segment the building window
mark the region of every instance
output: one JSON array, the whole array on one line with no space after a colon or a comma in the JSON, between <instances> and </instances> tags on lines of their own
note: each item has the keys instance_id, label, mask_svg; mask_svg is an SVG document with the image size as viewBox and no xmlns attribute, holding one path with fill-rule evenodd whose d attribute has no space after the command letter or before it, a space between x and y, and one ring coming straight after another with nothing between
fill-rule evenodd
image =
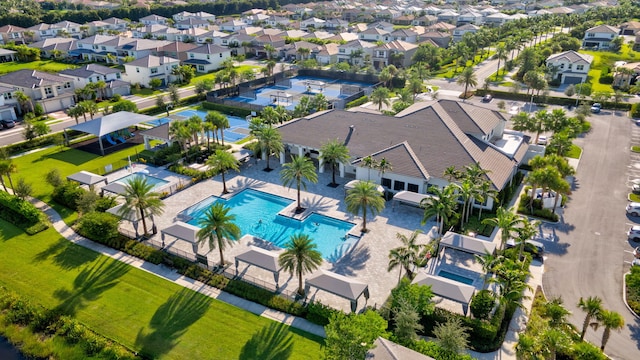
<instances>
[{"instance_id":1,"label":"building window","mask_svg":"<svg viewBox=\"0 0 640 360\"><path fill-rule=\"evenodd\" d=\"M595 34L593 33L588 33L587 36L588 37L593 38L591 37L595 37Z\"/></svg>"},{"instance_id":2,"label":"building window","mask_svg":"<svg viewBox=\"0 0 640 360\"><path fill-rule=\"evenodd\" d=\"M580 71L584 70L584 65L577 65L576 68L576 70Z\"/></svg>"},{"instance_id":3,"label":"building window","mask_svg":"<svg viewBox=\"0 0 640 360\"><path fill-rule=\"evenodd\" d=\"M198 65L198 71L203 72L205 71L205 69L203 65Z\"/></svg>"},{"instance_id":4,"label":"building window","mask_svg":"<svg viewBox=\"0 0 640 360\"><path fill-rule=\"evenodd\" d=\"M565 65L563 62L561 65L560 63L560 69L564 69Z\"/></svg>"},{"instance_id":5,"label":"building window","mask_svg":"<svg viewBox=\"0 0 640 360\"><path fill-rule=\"evenodd\" d=\"M65 90L66 89L71 88L71 84L70 82L66 82L64 85Z\"/></svg>"},{"instance_id":6,"label":"building window","mask_svg":"<svg viewBox=\"0 0 640 360\"><path fill-rule=\"evenodd\" d=\"M222 52L221 54L220 52L219 57L222 58L223 56Z\"/></svg>"},{"instance_id":7,"label":"building window","mask_svg":"<svg viewBox=\"0 0 640 360\"><path fill-rule=\"evenodd\" d=\"M394 185L393 189L397 191L400 191L405 190L405 183L401 181L396 181L398 180L394 181Z\"/></svg>"},{"instance_id":8,"label":"building window","mask_svg":"<svg viewBox=\"0 0 640 360\"><path fill-rule=\"evenodd\" d=\"M572 64L568 64L568 69L572 69Z\"/></svg>"},{"instance_id":9,"label":"building window","mask_svg":"<svg viewBox=\"0 0 640 360\"><path fill-rule=\"evenodd\" d=\"M341 53L345 53L345 49L339 49L340 54Z\"/></svg>"},{"instance_id":10,"label":"building window","mask_svg":"<svg viewBox=\"0 0 640 360\"><path fill-rule=\"evenodd\" d=\"M382 186L387 188L391 188L391 179L385 178L383 177L381 180L381 184Z\"/></svg>"},{"instance_id":11,"label":"building window","mask_svg":"<svg viewBox=\"0 0 640 360\"><path fill-rule=\"evenodd\" d=\"M210 59L210 55L208 55L206 57L208 61Z\"/></svg>"},{"instance_id":12,"label":"building window","mask_svg":"<svg viewBox=\"0 0 640 360\"><path fill-rule=\"evenodd\" d=\"M8 99L12 99L12 93L10 92L4 93L4 98L8 100Z\"/></svg>"},{"instance_id":13,"label":"building window","mask_svg":"<svg viewBox=\"0 0 640 360\"><path fill-rule=\"evenodd\" d=\"M101 46L101 49L104 51L106 51L106 46Z\"/></svg>"},{"instance_id":14,"label":"building window","mask_svg":"<svg viewBox=\"0 0 640 360\"><path fill-rule=\"evenodd\" d=\"M139 73L140 73L140 69L136 67L136 72Z\"/></svg>"},{"instance_id":15,"label":"building window","mask_svg":"<svg viewBox=\"0 0 640 360\"><path fill-rule=\"evenodd\" d=\"M193 53L189 53L189 58L192 59L194 58L194 54Z\"/></svg>"},{"instance_id":16,"label":"building window","mask_svg":"<svg viewBox=\"0 0 640 360\"><path fill-rule=\"evenodd\" d=\"M46 87L45 89L44 87L45 94L48 95L52 95L53 93L52 88L50 87Z\"/></svg>"},{"instance_id":17,"label":"building window","mask_svg":"<svg viewBox=\"0 0 640 360\"><path fill-rule=\"evenodd\" d=\"M120 73L116 73L116 78L119 79L121 78L121 74Z\"/></svg>"},{"instance_id":18,"label":"building window","mask_svg":"<svg viewBox=\"0 0 640 360\"><path fill-rule=\"evenodd\" d=\"M408 191L418 193L419 186L415 184L408 183L407 185L407 189Z\"/></svg>"}]
</instances>

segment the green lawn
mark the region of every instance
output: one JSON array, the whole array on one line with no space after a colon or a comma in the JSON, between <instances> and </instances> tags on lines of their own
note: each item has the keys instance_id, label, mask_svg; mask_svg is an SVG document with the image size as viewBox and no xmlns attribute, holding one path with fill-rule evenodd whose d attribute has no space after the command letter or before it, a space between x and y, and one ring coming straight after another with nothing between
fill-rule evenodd
<instances>
[{"instance_id":1,"label":"green lawn","mask_svg":"<svg viewBox=\"0 0 640 360\"><path fill-rule=\"evenodd\" d=\"M285 326L280 326L269 320L202 295L155 276L71 243L60 237L52 228L34 236L28 236L7 222L0 220L0 253L3 259L0 263L0 284L49 308L58 308L69 314L99 333L115 340L150 358L169 359L254 359L267 357L281 359L320 359L322 339Z\"/></svg>"},{"instance_id":2,"label":"green lawn","mask_svg":"<svg viewBox=\"0 0 640 360\"><path fill-rule=\"evenodd\" d=\"M582 149L578 146L574 144L573 143L569 151L567 152L566 157L570 158L579 159L582 152Z\"/></svg>"},{"instance_id":3,"label":"green lawn","mask_svg":"<svg viewBox=\"0 0 640 360\"><path fill-rule=\"evenodd\" d=\"M62 63L56 62L52 60L45 60L43 61L35 61L26 63L16 62L4 63L0 63L0 74L4 74L20 70L27 69L43 71L55 73L63 70L75 68L76 66L69 64Z\"/></svg>"},{"instance_id":4,"label":"green lawn","mask_svg":"<svg viewBox=\"0 0 640 360\"><path fill-rule=\"evenodd\" d=\"M161 90L156 90L149 88L142 88L138 90L133 87L132 86L131 93L133 95L134 95L142 97L148 97L163 93L163 91Z\"/></svg>"},{"instance_id":5,"label":"green lawn","mask_svg":"<svg viewBox=\"0 0 640 360\"><path fill-rule=\"evenodd\" d=\"M593 51L579 50L580 53L587 54L593 56L593 61L588 76L591 83L593 92L613 92L612 86L608 84L600 84L599 81L602 71L606 67L608 67L611 75L613 72L613 66L616 61L621 61L634 62L640 60L640 53L632 50L631 46L627 44L623 44L620 51L616 53L607 51Z\"/></svg>"},{"instance_id":6,"label":"green lawn","mask_svg":"<svg viewBox=\"0 0 640 360\"><path fill-rule=\"evenodd\" d=\"M200 73L196 73L196 76L190 81L189 85L195 85L196 82L206 80L214 80L217 73L221 71L221 70L211 73L204 74ZM239 65L241 66L236 66L235 68L238 74L240 74L244 71L248 69L259 69L263 68L260 66L244 65Z\"/></svg>"}]
</instances>

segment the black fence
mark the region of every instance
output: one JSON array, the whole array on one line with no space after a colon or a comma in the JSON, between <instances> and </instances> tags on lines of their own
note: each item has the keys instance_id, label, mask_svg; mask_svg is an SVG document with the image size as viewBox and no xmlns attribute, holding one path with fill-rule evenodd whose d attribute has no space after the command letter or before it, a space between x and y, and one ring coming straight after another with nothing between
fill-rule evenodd
<instances>
[{"instance_id":1,"label":"black fence","mask_svg":"<svg viewBox=\"0 0 640 360\"><path fill-rule=\"evenodd\" d=\"M325 78L340 80L359 82L368 83L373 85L379 82L378 76L371 74L362 74L347 72L336 71L315 69L298 69L298 76L303 76Z\"/></svg>"}]
</instances>

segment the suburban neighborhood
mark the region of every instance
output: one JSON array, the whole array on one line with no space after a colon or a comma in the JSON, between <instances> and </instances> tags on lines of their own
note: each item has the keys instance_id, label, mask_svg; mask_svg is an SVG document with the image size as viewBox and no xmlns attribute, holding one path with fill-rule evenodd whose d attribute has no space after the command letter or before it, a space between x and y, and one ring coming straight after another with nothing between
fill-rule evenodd
<instances>
[{"instance_id":1,"label":"suburban neighborhood","mask_svg":"<svg viewBox=\"0 0 640 360\"><path fill-rule=\"evenodd\" d=\"M636 359L640 353L640 5L630 0L350 1L187 1L0 0L0 99L0 357L4 359L412 359Z\"/></svg>"}]
</instances>

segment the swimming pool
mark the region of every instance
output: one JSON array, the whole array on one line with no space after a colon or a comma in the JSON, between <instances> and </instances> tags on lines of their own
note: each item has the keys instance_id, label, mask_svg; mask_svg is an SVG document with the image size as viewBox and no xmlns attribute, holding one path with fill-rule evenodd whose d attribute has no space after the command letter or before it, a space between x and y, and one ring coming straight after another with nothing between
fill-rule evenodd
<instances>
[{"instance_id":1,"label":"swimming pool","mask_svg":"<svg viewBox=\"0 0 640 360\"><path fill-rule=\"evenodd\" d=\"M270 242L279 247L283 247L288 242L291 235L301 233L309 235L314 241L322 255L327 261L334 261L340 258L357 239L346 235L355 224L315 213L312 214L302 221L277 214L295 201L252 189L246 189L227 200L214 196L208 198L184 210L181 215L189 217L188 223L196 226L206 210L214 203L221 202L231 208L230 213L236 216L236 224L240 227L242 235L251 235Z\"/></svg>"},{"instance_id":2,"label":"swimming pool","mask_svg":"<svg viewBox=\"0 0 640 360\"><path fill-rule=\"evenodd\" d=\"M473 285L474 281L475 280L459 275L443 270L442 270L438 272L438 276L442 277L462 283L469 285Z\"/></svg>"},{"instance_id":3,"label":"swimming pool","mask_svg":"<svg viewBox=\"0 0 640 360\"><path fill-rule=\"evenodd\" d=\"M229 122L230 128L223 130L225 141L235 142L245 138L248 134L248 122L243 118L235 116L225 115ZM169 117L165 117L147 122L147 124L154 126L158 126L169 122L173 120L185 120L195 115L199 117L204 121L207 114L207 112L196 110L186 110L173 114ZM209 135L213 138L213 133Z\"/></svg>"},{"instance_id":4,"label":"swimming pool","mask_svg":"<svg viewBox=\"0 0 640 360\"><path fill-rule=\"evenodd\" d=\"M152 190L156 190L161 187L162 187L170 182L168 181L148 175L141 173L134 173L125 176L114 181L125 185L131 180L137 178L141 178L146 179L147 183L153 185Z\"/></svg>"}]
</instances>

